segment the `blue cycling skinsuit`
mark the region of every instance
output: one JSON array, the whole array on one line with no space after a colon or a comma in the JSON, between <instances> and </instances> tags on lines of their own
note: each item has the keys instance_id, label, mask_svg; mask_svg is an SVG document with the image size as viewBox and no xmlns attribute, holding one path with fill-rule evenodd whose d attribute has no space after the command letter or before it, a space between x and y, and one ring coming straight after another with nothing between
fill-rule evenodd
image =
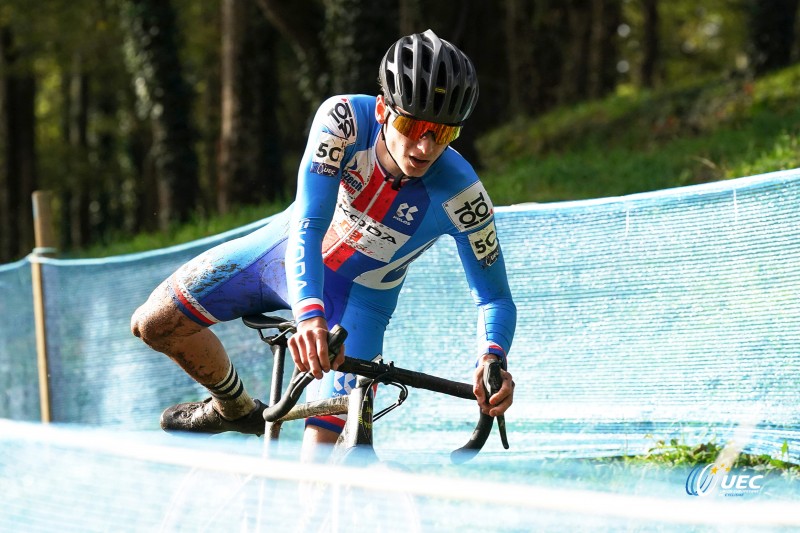
<instances>
[{"instance_id":1,"label":"blue cycling skinsuit","mask_svg":"<svg viewBox=\"0 0 800 533\"><path fill-rule=\"evenodd\" d=\"M291 308L297 321L324 315L330 327L339 323L347 330L346 353L352 357L372 359L382 351L383 338L410 263L445 234L453 236L478 310L478 355L493 353L505 360L513 338L516 317L494 222L492 202L472 167L449 146L422 177L400 181L387 173L377 160L376 148L382 128L375 118L376 97L361 95L331 97L318 109L299 170L296 200L287 210L251 234L212 248L178 269L169 281L175 303L187 316L206 326L254 313ZM331 371L307 389L309 400L347 394L355 382L354 376ZM344 427L344 416L312 418L306 423L337 431Z\"/></svg>"}]
</instances>

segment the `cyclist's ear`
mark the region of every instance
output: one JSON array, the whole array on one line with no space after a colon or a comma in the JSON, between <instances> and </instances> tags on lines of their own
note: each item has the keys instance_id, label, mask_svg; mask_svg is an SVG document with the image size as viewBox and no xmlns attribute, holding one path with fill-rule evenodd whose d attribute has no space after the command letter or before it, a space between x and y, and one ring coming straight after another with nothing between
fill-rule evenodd
<instances>
[{"instance_id":1,"label":"cyclist's ear","mask_svg":"<svg viewBox=\"0 0 800 533\"><path fill-rule=\"evenodd\" d=\"M388 117L388 107L382 94L377 96L376 102L375 115L376 121L380 124L384 124Z\"/></svg>"}]
</instances>

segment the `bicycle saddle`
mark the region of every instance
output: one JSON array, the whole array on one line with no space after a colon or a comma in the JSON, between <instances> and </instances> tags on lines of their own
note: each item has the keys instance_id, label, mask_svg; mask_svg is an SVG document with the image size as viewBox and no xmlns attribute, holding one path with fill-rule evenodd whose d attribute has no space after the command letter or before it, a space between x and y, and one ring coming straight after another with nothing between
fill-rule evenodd
<instances>
[{"instance_id":1,"label":"bicycle saddle","mask_svg":"<svg viewBox=\"0 0 800 533\"><path fill-rule=\"evenodd\" d=\"M295 327L293 321L279 316L273 316L261 314L251 315L243 316L242 320L246 326L255 329L277 329L282 330Z\"/></svg>"}]
</instances>

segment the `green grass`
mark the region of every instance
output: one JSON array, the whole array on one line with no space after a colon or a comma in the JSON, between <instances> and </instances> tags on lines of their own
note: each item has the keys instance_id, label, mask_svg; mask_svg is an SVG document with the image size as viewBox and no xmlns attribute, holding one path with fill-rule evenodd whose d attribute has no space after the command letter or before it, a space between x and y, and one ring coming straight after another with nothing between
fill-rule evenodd
<instances>
[{"instance_id":1,"label":"green grass","mask_svg":"<svg viewBox=\"0 0 800 533\"><path fill-rule=\"evenodd\" d=\"M485 183L497 205L531 201L544 202L615 196L720 180L800 167L800 67L793 67L752 82L744 80L708 81L657 93L616 94L604 100L558 110L537 119L520 119L481 138L478 144Z\"/></svg>"},{"instance_id":2,"label":"green grass","mask_svg":"<svg viewBox=\"0 0 800 533\"><path fill-rule=\"evenodd\" d=\"M533 120L521 117L481 137L478 142L480 173L496 205L508 205L527 202L547 202L617 196L746 176L800 167L800 69L798 65L752 81L744 79L707 79L660 91L635 91L625 88L605 99L557 109ZM162 232L151 233L76 252L72 256L97 257L149 250L193 240L241 226L283 209L286 203L244 208L228 216L203 219Z\"/></svg>"},{"instance_id":3,"label":"green grass","mask_svg":"<svg viewBox=\"0 0 800 533\"><path fill-rule=\"evenodd\" d=\"M655 441L653 447L646 453L642 455L600 459L601 462L612 461L618 461L632 465L656 465L668 467L691 467L715 462L724 448L713 439L708 442L695 445L690 445L677 439L672 439L668 442L661 440ZM783 442L780 459L764 454L759 455L743 453L739 454L733 464L728 466L735 468L746 468L763 471L784 473L793 479L800 481L800 465L787 461L789 449L787 440Z\"/></svg>"},{"instance_id":4,"label":"green grass","mask_svg":"<svg viewBox=\"0 0 800 533\"><path fill-rule=\"evenodd\" d=\"M686 476L694 467L715 463L724 449L712 435L706 443L690 445L680 439L656 440L651 435L652 449L641 455L629 456L578 458L566 454L560 457L539 458L531 457L521 461L503 459L503 452L493 456L493 460L470 463L468 469L458 465L438 465L438 470L444 474L498 482L532 482L540 486L553 486L597 491L652 495L659 494L685 495ZM800 465L789 462L789 444L785 442L778 457L741 453L729 467L736 474L758 474L768 481L761 497L783 499L795 497L800 486ZM423 463L407 465L412 471L427 472L431 466Z\"/></svg>"},{"instance_id":5,"label":"green grass","mask_svg":"<svg viewBox=\"0 0 800 533\"><path fill-rule=\"evenodd\" d=\"M166 231L142 233L130 238L122 238L108 245L96 245L85 249L77 250L62 256L76 258L105 257L147 251L184 243L210 236L217 235L226 231L240 227L259 220L281 211L288 205L288 201L284 203L272 203L256 206L249 206L237 207L227 214L210 217L199 218L186 224L175 224Z\"/></svg>"}]
</instances>

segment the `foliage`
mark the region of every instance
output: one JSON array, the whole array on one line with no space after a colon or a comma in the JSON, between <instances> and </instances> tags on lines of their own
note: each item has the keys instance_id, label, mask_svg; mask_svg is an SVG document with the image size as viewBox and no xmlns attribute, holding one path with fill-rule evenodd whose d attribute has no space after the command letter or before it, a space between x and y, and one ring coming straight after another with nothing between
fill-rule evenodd
<instances>
[{"instance_id":1,"label":"foliage","mask_svg":"<svg viewBox=\"0 0 800 533\"><path fill-rule=\"evenodd\" d=\"M726 0L709 0L701 3L670 3L670 8L664 9L665 2L660 3L662 16L661 33L665 41L663 48L663 61L664 79L673 83L741 69L747 66L744 56L749 20L743 4Z\"/></svg>"},{"instance_id":2,"label":"foliage","mask_svg":"<svg viewBox=\"0 0 800 533\"><path fill-rule=\"evenodd\" d=\"M108 245L99 244L86 248L74 250L61 256L71 258L85 258L104 257L155 250L215 235L253 223L283 210L286 206L286 200L257 206L240 206L223 215L204 217L197 216L193 219L185 223L173 223L164 231L145 232L139 233L132 237L121 236Z\"/></svg>"},{"instance_id":3,"label":"foliage","mask_svg":"<svg viewBox=\"0 0 800 533\"><path fill-rule=\"evenodd\" d=\"M800 152L797 148L800 134L800 67L795 66L752 81L744 78L705 81L659 91L621 91L608 98L554 111L536 119L519 118L511 124L486 134L478 144L485 180L496 204L516 203L520 201L555 201L620 195L744 176L784 169L800 167Z\"/></svg>"},{"instance_id":4,"label":"foliage","mask_svg":"<svg viewBox=\"0 0 800 533\"><path fill-rule=\"evenodd\" d=\"M513 124L487 134L479 142L486 169L481 173L496 206L532 201L553 201L614 196L744 176L800 166L800 65L750 82L739 80L711 80L676 89L648 92L620 93L606 99L558 109L534 121L519 119ZM156 248L203 237L213 228L223 231L256 220L289 204L285 201L238 211L230 217L197 219L194 223L174 227L164 234L147 234L128 241L123 238L111 247L98 246L74 254L82 256L104 256Z\"/></svg>"},{"instance_id":5,"label":"foliage","mask_svg":"<svg viewBox=\"0 0 800 533\"><path fill-rule=\"evenodd\" d=\"M688 444L682 440L674 438L668 442L661 440L654 441L654 446L644 455L599 459L600 462L618 461L629 465L653 465L667 467L692 467L697 465L713 463L718 457L725 447L712 439L707 442L695 445ZM781 457L775 457L765 454L757 454L739 453L731 468L745 468L759 471L780 473L792 479L800 480L800 465L792 463L786 460L789 450L788 442L784 441L781 450Z\"/></svg>"},{"instance_id":6,"label":"foliage","mask_svg":"<svg viewBox=\"0 0 800 533\"><path fill-rule=\"evenodd\" d=\"M332 78L332 89L335 94L345 94L356 93L375 94L377 90L377 68L387 46L395 37L392 33L397 10L396 2L392 0L373 0L368 4L355 0L325 0L326 23L323 32L324 41L329 45L326 50L327 60ZM361 28L359 32L343 32L341 28Z\"/></svg>"}]
</instances>

